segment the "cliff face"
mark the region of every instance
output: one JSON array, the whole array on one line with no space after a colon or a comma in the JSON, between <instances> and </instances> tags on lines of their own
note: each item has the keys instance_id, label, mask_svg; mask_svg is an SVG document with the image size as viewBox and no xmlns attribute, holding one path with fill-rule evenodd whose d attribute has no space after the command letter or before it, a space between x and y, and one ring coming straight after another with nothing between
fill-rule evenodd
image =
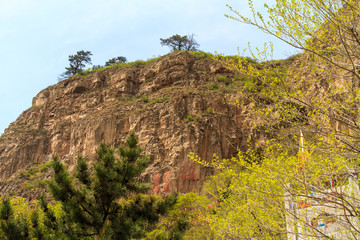
<instances>
[{"instance_id":1,"label":"cliff face","mask_svg":"<svg viewBox=\"0 0 360 240\"><path fill-rule=\"evenodd\" d=\"M94 160L96 156L95 151L101 141L115 146L123 143L129 131L134 130L145 153L150 156L150 166L143 175L143 180L152 183L154 193L201 191L201 185L208 175L213 174L213 169L203 167L188 160L187 153L193 152L205 159L211 159L214 153L221 157L228 157L237 152L237 147L245 147L248 135L253 134L255 138L259 137L244 126L251 120L244 117L245 110L237 108L231 103L224 99L224 93L220 90L225 84L217 82L217 76L225 76L231 79L234 74L210 58L204 58L182 52L168 55L143 66L137 66L105 69L82 77L73 77L41 91L33 100L33 107L22 113L17 120L8 127L0 139L0 193L5 194L20 189L24 182L18 181L19 172L33 165L50 161L54 152L73 169L76 162L76 157L80 153L90 161ZM234 98L230 90L226 99Z\"/></svg>"}]
</instances>

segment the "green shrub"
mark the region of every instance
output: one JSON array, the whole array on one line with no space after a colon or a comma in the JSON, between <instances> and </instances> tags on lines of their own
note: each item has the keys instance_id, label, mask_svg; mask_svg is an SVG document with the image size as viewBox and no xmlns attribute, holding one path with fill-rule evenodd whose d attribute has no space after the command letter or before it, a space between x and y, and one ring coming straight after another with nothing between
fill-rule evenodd
<instances>
[{"instance_id":1,"label":"green shrub","mask_svg":"<svg viewBox=\"0 0 360 240\"><path fill-rule=\"evenodd\" d=\"M46 180L40 180L36 182L36 186L39 188L46 188L48 183L48 181Z\"/></svg>"},{"instance_id":2,"label":"green shrub","mask_svg":"<svg viewBox=\"0 0 360 240\"><path fill-rule=\"evenodd\" d=\"M208 211L209 206L212 202L208 198L204 196L200 196L194 193L187 193L179 196L176 204L165 217L163 217L154 230L146 234L146 238L144 240L163 240L198 239L215 239L213 235L208 227L208 224L205 225L206 222L201 220L201 216L204 216Z\"/></svg>"},{"instance_id":3,"label":"green shrub","mask_svg":"<svg viewBox=\"0 0 360 240\"><path fill-rule=\"evenodd\" d=\"M48 170L51 166L51 161L49 161L44 163L31 166L31 167L26 170L22 170L20 171L19 176L20 178L29 180L32 179L39 177L41 177L46 170Z\"/></svg>"},{"instance_id":4,"label":"green shrub","mask_svg":"<svg viewBox=\"0 0 360 240\"><path fill-rule=\"evenodd\" d=\"M217 81L219 82L226 83L224 84L229 85L232 81L226 76L217 76Z\"/></svg>"},{"instance_id":5,"label":"green shrub","mask_svg":"<svg viewBox=\"0 0 360 240\"><path fill-rule=\"evenodd\" d=\"M22 179L29 179L30 175L28 171L22 170L21 170L19 174L19 177Z\"/></svg>"},{"instance_id":6,"label":"green shrub","mask_svg":"<svg viewBox=\"0 0 360 240\"><path fill-rule=\"evenodd\" d=\"M249 81L245 82L245 84L243 88L243 90L250 92L255 92L256 90L256 84L252 81Z\"/></svg>"},{"instance_id":7,"label":"green shrub","mask_svg":"<svg viewBox=\"0 0 360 240\"><path fill-rule=\"evenodd\" d=\"M186 122L191 122L196 121L196 122L200 121L201 117L198 115L194 115L188 114L184 120Z\"/></svg>"},{"instance_id":8,"label":"green shrub","mask_svg":"<svg viewBox=\"0 0 360 240\"><path fill-rule=\"evenodd\" d=\"M143 97L142 95L142 100L146 103L150 102L149 101L148 96L144 95Z\"/></svg>"},{"instance_id":9,"label":"green shrub","mask_svg":"<svg viewBox=\"0 0 360 240\"><path fill-rule=\"evenodd\" d=\"M230 84L222 87L221 88L220 90L224 93L234 93L238 92L243 88L243 84L241 84L238 82L234 82Z\"/></svg>"},{"instance_id":10,"label":"green shrub","mask_svg":"<svg viewBox=\"0 0 360 240\"><path fill-rule=\"evenodd\" d=\"M210 90L215 90L219 89L219 88L218 84L213 82L212 84L211 82L209 86Z\"/></svg>"},{"instance_id":11,"label":"green shrub","mask_svg":"<svg viewBox=\"0 0 360 240\"><path fill-rule=\"evenodd\" d=\"M104 66L100 65L93 65L91 69L93 71L95 71L99 69L104 68Z\"/></svg>"},{"instance_id":12,"label":"green shrub","mask_svg":"<svg viewBox=\"0 0 360 240\"><path fill-rule=\"evenodd\" d=\"M146 61L142 60L137 60L133 62L129 65L136 66L137 67L146 65L148 63Z\"/></svg>"},{"instance_id":13,"label":"green shrub","mask_svg":"<svg viewBox=\"0 0 360 240\"><path fill-rule=\"evenodd\" d=\"M201 51L197 51L199 52L189 52L193 55L199 57L207 58L211 58L214 57L213 54Z\"/></svg>"},{"instance_id":14,"label":"green shrub","mask_svg":"<svg viewBox=\"0 0 360 240\"><path fill-rule=\"evenodd\" d=\"M213 113L213 111L211 107L209 107L205 110L205 114L208 114L209 115Z\"/></svg>"},{"instance_id":15,"label":"green shrub","mask_svg":"<svg viewBox=\"0 0 360 240\"><path fill-rule=\"evenodd\" d=\"M109 68L113 67L117 67L121 68L126 67L136 67L145 66L150 64L156 61L159 58L151 58L153 59L149 59L145 61L143 60L137 60L133 62L126 63L122 63L111 65L110 64Z\"/></svg>"},{"instance_id":16,"label":"green shrub","mask_svg":"<svg viewBox=\"0 0 360 240\"><path fill-rule=\"evenodd\" d=\"M219 54L221 55L218 55L214 56L215 59L221 61L232 61L239 62L239 61L245 64L249 63L253 64L257 64L258 62L257 60L250 57L244 57L236 55L226 56Z\"/></svg>"},{"instance_id":17,"label":"green shrub","mask_svg":"<svg viewBox=\"0 0 360 240\"><path fill-rule=\"evenodd\" d=\"M103 67L98 65L99 66L95 66L95 68L89 68L86 70L85 70L78 74L76 74L73 76L78 75L84 77L95 72L104 70L105 69L118 68L123 69L121 68L138 67L145 66L150 64L156 61L159 58L153 58L145 61L143 60L137 60L133 62L121 62L112 64L108 66Z\"/></svg>"},{"instance_id":18,"label":"green shrub","mask_svg":"<svg viewBox=\"0 0 360 240\"><path fill-rule=\"evenodd\" d=\"M26 190L30 190L34 188L34 185L31 183L26 183L28 184L24 184L26 185L24 186Z\"/></svg>"},{"instance_id":19,"label":"green shrub","mask_svg":"<svg viewBox=\"0 0 360 240\"><path fill-rule=\"evenodd\" d=\"M46 162L42 164L39 165L39 169L43 172L47 170L51 167L52 162L51 161L47 161L49 162Z\"/></svg>"},{"instance_id":20,"label":"green shrub","mask_svg":"<svg viewBox=\"0 0 360 240\"><path fill-rule=\"evenodd\" d=\"M158 103L169 101L171 99L168 97L164 97L160 98L157 98L153 100L151 100L151 101L146 104L148 105L152 105Z\"/></svg>"}]
</instances>

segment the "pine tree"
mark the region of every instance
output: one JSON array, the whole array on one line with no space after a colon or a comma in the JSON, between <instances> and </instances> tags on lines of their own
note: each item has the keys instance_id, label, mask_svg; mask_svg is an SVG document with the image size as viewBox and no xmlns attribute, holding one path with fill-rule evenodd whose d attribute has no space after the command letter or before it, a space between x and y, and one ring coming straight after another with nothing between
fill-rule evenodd
<instances>
[{"instance_id":1,"label":"pine tree","mask_svg":"<svg viewBox=\"0 0 360 240\"><path fill-rule=\"evenodd\" d=\"M69 58L70 66L65 68L68 71L64 72L70 76L71 76L75 74L82 73L83 69L86 65L87 64L91 64L91 58L92 54L90 51L86 51L80 50L82 51L78 51L75 55L70 55Z\"/></svg>"},{"instance_id":2,"label":"pine tree","mask_svg":"<svg viewBox=\"0 0 360 240\"><path fill-rule=\"evenodd\" d=\"M177 34L165 39L160 38L160 42L162 46L168 46L171 50L172 51L186 50L187 51L199 51L198 46L199 48L199 45L194 38L194 34L181 36Z\"/></svg>"},{"instance_id":3,"label":"pine tree","mask_svg":"<svg viewBox=\"0 0 360 240\"><path fill-rule=\"evenodd\" d=\"M74 175L70 175L56 156L54 156L53 163L54 177L49 186L50 191L55 200L61 202L64 215L63 219L56 219L55 215L50 211L44 198L40 202L46 217L45 224L49 231L55 232L55 236L66 236L71 239L87 238L116 239L122 239L139 238L143 236L145 230L153 223L157 221L160 215L165 213L168 208L176 202L176 195L172 195L164 200L159 197L140 194L149 191L149 184L140 182L138 178L147 166L148 159L142 153L134 133L132 132L126 141L126 145L119 148L116 155L114 149L102 143L97 151L98 158L91 171L84 157L78 156L77 168Z\"/></svg>"},{"instance_id":4,"label":"pine tree","mask_svg":"<svg viewBox=\"0 0 360 240\"><path fill-rule=\"evenodd\" d=\"M76 74L81 74L85 71L84 70L83 68L87 65L85 64L91 64L91 58L92 54L91 51L86 51L82 50L80 51L76 51L78 52L74 55L69 55L68 59L69 61L70 66L69 67L65 67L66 71L60 75L58 79L61 80L68 78Z\"/></svg>"},{"instance_id":5,"label":"pine tree","mask_svg":"<svg viewBox=\"0 0 360 240\"><path fill-rule=\"evenodd\" d=\"M2 203L0 209L0 228L2 232L3 232L5 236L4 237L9 240L21 240L30 239L28 226L25 219L21 217L16 217L14 213L14 211L10 203L10 198L7 197L2 199Z\"/></svg>"},{"instance_id":6,"label":"pine tree","mask_svg":"<svg viewBox=\"0 0 360 240\"><path fill-rule=\"evenodd\" d=\"M127 60L126 57L120 56L118 56L118 57L110 59L105 63L105 66L110 66L114 64L120 63L124 63L128 61Z\"/></svg>"}]
</instances>

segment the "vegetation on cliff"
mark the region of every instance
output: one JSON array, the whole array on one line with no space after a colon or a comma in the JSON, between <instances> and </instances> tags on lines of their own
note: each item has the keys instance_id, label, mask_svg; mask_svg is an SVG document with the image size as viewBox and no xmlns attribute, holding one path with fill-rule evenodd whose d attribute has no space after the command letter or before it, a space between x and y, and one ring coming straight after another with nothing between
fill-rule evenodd
<instances>
[{"instance_id":1,"label":"vegetation on cliff","mask_svg":"<svg viewBox=\"0 0 360 240\"><path fill-rule=\"evenodd\" d=\"M191 154L193 159L205 165L212 164L221 171L207 183L213 188L209 193L221 202L221 207L214 215L208 214L204 224L208 226L217 239L257 239L314 238L357 239L359 235L359 211L360 197L358 176L359 168L359 93L360 88L359 81L359 17L360 11L358 1L325 0L321 1L295 1L277 0L274 6L264 5L269 16L264 16L255 10L253 2L249 0L249 6L254 18L244 17L237 11L230 8L237 17L228 16L238 21L256 26L261 30L278 38L303 51L303 52L285 72L275 62L275 68L269 68L267 59L272 51L272 46L268 46L256 56L259 60L257 65L242 59L236 61L222 60L228 67L236 70L252 79L255 84L238 93L252 98L253 103L250 113L254 119L262 119L256 123L269 133L270 139L263 147L260 155L255 151L240 153L236 158L220 160L216 157L211 163ZM241 108L242 103L234 102ZM306 135L305 141L302 132Z\"/></svg>"},{"instance_id":2,"label":"vegetation on cliff","mask_svg":"<svg viewBox=\"0 0 360 240\"><path fill-rule=\"evenodd\" d=\"M360 194L357 177L359 169L359 85L359 19L360 11L358 1L325 0L295 1L277 0L274 7L265 6L269 15L265 17L254 9L253 1L248 2L254 18L250 19L229 7L237 17L228 16L238 21L253 25L303 51L300 55L292 57L284 61L267 61L273 46L266 45L264 50L257 55L251 52L256 60L240 57L211 56L238 74L234 77L218 75L215 81L203 86L207 94L217 91L224 93L235 92L240 96L234 101L226 93L222 101L229 102L241 109L246 105L246 116L254 121L244 126L265 133L267 140L257 144L250 139L248 149L238 149L235 157L221 159L215 155L213 159L202 159L194 153L189 154L190 159L206 167L212 167L217 174L208 178L200 195L189 193L171 201L145 195L130 195L130 190L136 193L146 190L145 185L134 180L145 167L145 161L140 161L129 170L123 171L125 162L141 155L135 140L129 140L128 145L132 150L120 150L121 161L116 162L112 150L102 144L98 152L100 161L94 164L94 180L90 179L90 174L84 161L79 157L75 184L58 160L54 159L55 180L50 183L50 188L55 199L59 201L62 210L59 216L42 200L41 205L44 213L33 213L30 220L15 214L8 199L3 200L0 213L2 233L10 239L14 236L35 237L65 234L74 238L87 237L116 238L175 239L285 239L289 237L300 238L358 238L360 232L359 219ZM200 122L202 117L214 114L214 110L208 106L201 115L193 114L183 115L183 122L189 124ZM170 101L171 97L161 96L150 100L143 95L142 100L149 107L158 103ZM129 63L117 63L108 67L129 66ZM54 225L54 221L60 217L65 221ZM161 218L166 209L170 212ZM152 81L150 76L146 81ZM26 227L31 222L32 226Z\"/></svg>"},{"instance_id":3,"label":"vegetation on cliff","mask_svg":"<svg viewBox=\"0 0 360 240\"><path fill-rule=\"evenodd\" d=\"M85 64L91 64L91 58L92 54L90 51L86 51L82 50L80 51L79 51L74 55L70 55L68 58L70 66L65 68L66 70L61 76L61 78L67 78L72 76L76 74L82 74L84 70L83 68L87 65Z\"/></svg>"},{"instance_id":4,"label":"vegetation on cliff","mask_svg":"<svg viewBox=\"0 0 360 240\"><path fill-rule=\"evenodd\" d=\"M190 51L199 51L198 46L199 48L199 45L194 38L194 34L192 34L181 36L177 34L165 39L161 38L160 39L161 45L164 46L168 46L171 50L172 51L179 51L183 50Z\"/></svg>"},{"instance_id":5,"label":"vegetation on cliff","mask_svg":"<svg viewBox=\"0 0 360 240\"><path fill-rule=\"evenodd\" d=\"M241 58L237 60L229 59L219 59L229 67L247 77L251 81L238 93L252 99L253 104L249 113L255 119L260 119L255 123L268 133L269 139L260 152L256 149L245 152L240 151L237 157L221 160L215 156L212 161L204 160L193 154L189 155L192 159L206 166L212 165L218 169L219 173L209 179L205 185L205 194L216 204L214 209L197 212L200 208L192 211L193 217L185 217L188 224L183 237L187 239L272 239L301 238L358 239L360 230L359 225L359 214L360 196L358 176L359 170L359 108L358 99L360 87L359 82L359 15L360 11L358 1L288 1L278 0L273 7L266 6L269 16L265 17L254 9L253 1L249 1L249 6L253 13L254 19L244 17L238 12L229 7L240 18L230 17L236 20L253 25L303 51L292 63L290 68L283 68L276 62L266 61L273 48L265 45L265 50L254 56L259 59L256 64ZM243 106L243 102L234 102L239 108ZM195 234L194 228L199 230L200 234Z\"/></svg>"},{"instance_id":6,"label":"vegetation on cliff","mask_svg":"<svg viewBox=\"0 0 360 240\"><path fill-rule=\"evenodd\" d=\"M147 166L147 157L142 154L134 133L131 133L124 146L117 149L118 159L113 149L102 143L97 151L98 159L90 170L86 161L80 155L78 159L77 168L74 174L70 175L55 155L52 164L54 176L49 185L49 190L56 204L50 206L43 195L32 209L27 208L23 211L17 207L15 213L9 198L3 198L0 209L1 227L4 239L91 239L95 237L103 239L128 239L141 237L163 213L176 202L176 195L172 195L165 199L160 197L142 194L150 188L149 184L137 181L137 177L142 173Z\"/></svg>"}]
</instances>

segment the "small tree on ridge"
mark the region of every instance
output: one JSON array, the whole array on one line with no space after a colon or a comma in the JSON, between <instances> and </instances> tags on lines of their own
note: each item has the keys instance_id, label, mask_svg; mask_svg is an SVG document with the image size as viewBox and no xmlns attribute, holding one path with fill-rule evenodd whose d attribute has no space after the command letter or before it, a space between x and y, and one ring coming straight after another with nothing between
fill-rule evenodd
<instances>
[{"instance_id":1,"label":"small tree on ridge","mask_svg":"<svg viewBox=\"0 0 360 240\"><path fill-rule=\"evenodd\" d=\"M118 57L110 59L105 63L105 66L109 66L117 63L123 63L127 62L127 61L126 57L120 56L118 56Z\"/></svg>"},{"instance_id":2,"label":"small tree on ridge","mask_svg":"<svg viewBox=\"0 0 360 240\"><path fill-rule=\"evenodd\" d=\"M92 54L91 51L86 51L80 50L82 51L78 51L75 55L69 55L69 58L68 58L70 65L69 67L65 67L66 71L66 72L62 74L60 78L67 78L72 76L76 74L80 74L83 72L83 68L87 65L85 64L91 64L91 58Z\"/></svg>"},{"instance_id":3,"label":"small tree on ridge","mask_svg":"<svg viewBox=\"0 0 360 240\"><path fill-rule=\"evenodd\" d=\"M199 45L194 38L194 34L181 36L177 34L165 39L160 38L161 44L163 46L168 46L171 50L172 51L180 50L193 51L199 51L198 46L199 48Z\"/></svg>"}]
</instances>

